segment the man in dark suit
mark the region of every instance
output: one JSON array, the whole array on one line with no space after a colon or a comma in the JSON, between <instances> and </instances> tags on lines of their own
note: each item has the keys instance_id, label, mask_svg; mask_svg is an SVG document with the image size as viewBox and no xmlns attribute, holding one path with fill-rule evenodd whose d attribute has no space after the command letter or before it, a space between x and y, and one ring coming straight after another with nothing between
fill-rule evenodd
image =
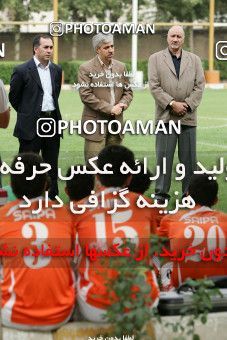
<instances>
[{"instance_id":1,"label":"man in dark suit","mask_svg":"<svg viewBox=\"0 0 227 340\"><path fill-rule=\"evenodd\" d=\"M61 90L62 70L58 65L53 64L50 60L53 53L53 41L51 36L43 34L35 37L33 41L33 58L23 64L16 67L11 77L9 99L12 106L17 112L17 120L13 135L19 139L19 153L32 151L38 153L41 151L43 160L51 165L51 169L49 172L51 182L49 190L49 196L52 200L58 193L57 175L59 150L60 144L60 137L54 130L54 126L61 118L61 114L59 109L58 98ZM42 118L38 123L37 121Z\"/></svg>"}]
</instances>

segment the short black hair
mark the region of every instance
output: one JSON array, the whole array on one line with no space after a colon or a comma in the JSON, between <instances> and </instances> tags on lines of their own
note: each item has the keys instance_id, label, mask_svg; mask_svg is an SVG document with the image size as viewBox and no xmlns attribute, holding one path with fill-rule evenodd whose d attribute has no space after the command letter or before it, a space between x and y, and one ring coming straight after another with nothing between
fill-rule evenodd
<instances>
[{"instance_id":1,"label":"short black hair","mask_svg":"<svg viewBox=\"0 0 227 340\"><path fill-rule=\"evenodd\" d=\"M94 188L94 182L95 178L93 174L88 174L84 173L86 174L74 174L73 178L69 180L66 181L66 186L68 194L69 197L71 201L78 201L86 197L91 194L91 192ZM80 165L76 165L73 167L76 171L76 168L83 170L81 168L85 166L78 164ZM71 166L67 171L66 175L68 178L71 174ZM88 167L85 168L88 169Z\"/></svg>"},{"instance_id":2,"label":"short black hair","mask_svg":"<svg viewBox=\"0 0 227 340\"><path fill-rule=\"evenodd\" d=\"M210 180L208 175L206 174L194 174L191 178L190 180L189 187L188 191L190 196L194 199L195 203L201 205L210 207L214 205L217 198L218 190L218 184L216 180Z\"/></svg>"},{"instance_id":3,"label":"short black hair","mask_svg":"<svg viewBox=\"0 0 227 340\"><path fill-rule=\"evenodd\" d=\"M123 186L127 178L131 174L122 174L120 170L122 163L125 162L131 169L135 169L135 161L133 152L127 148L123 146L119 145L109 145L104 148L98 155L97 166L102 171L105 164L110 163L112 166L111 170L113 171L113 174L99 174L99 177L101 184L107 187L111 187L111 186L115 187L119 186L119 187Z\"/></svg>"},{"instance_id":4,"label":"short black hair","mask_svg":"<svg viewBox=\"0 0 227 340\"><path fill-rule=\"evenodd\" d=\"M51 39L53 43L53 37L51 35L47 34L38 34L40 35L36 35L33 40L33 56L35 53L34 49L40 45L40 40L41 38L46 39Z\"/></svg>"},{"instance_id":5,"label":"short black hair","mask_svg":"<svg viewBox=\"0 0 227 340\"><path fill-rule=\"evenodd\" d=\"M151 171L148 168L146 175L144 172L144 163L141 161L140 161L136 164L141 166L141 171L137 174L133 174L132 179L128 187L129 191L132 191L136 193L143 194L147 191L150 186L151 182L150 178L152 175Z\"/></svg>"},{"instance_id":6,"label":"short black hair","mask_svg":"<svg viewBox=\"0 0 227 340\"><path fill-rule=\"evenodd\" d=\"M11 167L12 170L17 170L15 166L20 156L21 161L24 165L24 172L21 174L11 174L11 184L13 192L17 198L23 198L24 194L29 199L37 197L42 195L45 189L47 178L47 174L45 173L41 174L37 174L33 180L26 180L26 177L32 176L33 172L33 166L35 166L37 170L44 170L40 165L43 161L39 155L35 153L27 152L29 153L22 153L16 156L13 161Z\"/></svg>"}]
</instances>

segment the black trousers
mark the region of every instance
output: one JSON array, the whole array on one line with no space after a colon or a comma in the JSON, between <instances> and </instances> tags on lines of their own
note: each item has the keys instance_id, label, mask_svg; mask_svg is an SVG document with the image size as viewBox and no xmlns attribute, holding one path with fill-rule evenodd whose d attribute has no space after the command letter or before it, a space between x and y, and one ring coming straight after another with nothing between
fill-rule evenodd
<instances>
[{"instance_id":1,"label":"black trousers","mask_svg":"<svg viewBox=\"0 0 227 340\"><path fill-rule=\"evenodd\" d=\"M50 199L54 199L55 195L58 195L58 160L60 145L60 136L56 134L55 136L51 137L41 137L37 136L31 140L27 140L19 139L19 153L28 152L32 152L39 153L41 152L42 157L45 163L49 163L52 169L48 172L51 181L49 189L49 195Z\"/></svg>"},{"instance_id":2,"label":"black trousers","mask_svg":"<svg viewBox=\"0 0 227 340\"><path fill-rule=\"evenodd\" d=\"M167 198L171 197L168 194L170 188L173 162L175 150L178 142L178 155L179 161L185 165L185 176L182 182L182 194L186 194L189 185L190 179L196 169L196 127L186 126L181 126L181 131L180 136L174 132L170 134L164 134L163 132L159 132L156 136L156 155L157 163L160 167L161 172L159 178L156 180L155 195L157 199ZM164 156L166 159L166 174L163 174L163 160Z\"/></svg>"}]
</instances>

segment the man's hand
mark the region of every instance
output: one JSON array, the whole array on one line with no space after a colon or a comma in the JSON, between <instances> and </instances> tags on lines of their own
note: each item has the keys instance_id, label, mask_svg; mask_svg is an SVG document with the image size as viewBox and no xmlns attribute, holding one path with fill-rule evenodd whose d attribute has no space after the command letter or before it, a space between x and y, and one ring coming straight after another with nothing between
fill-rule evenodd
<instances>
[{"instance_id":1,"label":"man's hand","mask_svg":"<svg viewBox=\"0 0 227 340\"><path fill-rule=\"evenodd\" d=\"M119 103L114 106L113 107L111 111L111 115L120 115L122 112L123 106L121 106L125 104Z\"/></svg>"},{"instance_id":2,"label":"man's hand","mask_svg":"<svg viewBox=\"0 0 227 340\"><path fill-rule=\"evenodd\" d=\"M128 105L124 103L119 103L120 106L121 104L122 109L125 110L128 108Z\"/></svg>"},{"instance_id":3,"label":"man's hand","mask_svg":"<svg viewBox=\"0 0 227 340\"><path fill-rule=\"evenodd\" d=\"M183 102L181 102L173 101L172 106L171 106L173 110L177 115L182 116L186 114L188 109L188 107L187 103Z\"/></svg>"},{"instance_id":4,"label":"man's hand","mask_svg":"<svg viewBox=\"0 0 227 340\"><path fill-rule=\"evenodd\" d=\"M128 105L124 103L119 103L117 104L113 107L111 111L111 115L119 115L124 111L122 110L126 110L128 107Z\"/></svg>"}]
</instances>

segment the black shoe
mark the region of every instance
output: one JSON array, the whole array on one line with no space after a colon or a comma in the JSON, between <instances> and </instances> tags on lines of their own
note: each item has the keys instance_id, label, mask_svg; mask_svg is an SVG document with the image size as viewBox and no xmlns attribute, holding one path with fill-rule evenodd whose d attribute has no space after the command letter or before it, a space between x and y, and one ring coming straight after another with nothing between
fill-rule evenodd
<instances>
[{"instance_id":1,"label":"black shoe","mask_svg":"<svg viewBox=\"0 0 227 340\"><path fill-rule=\"evenodd\" d=\"M158 200L157 198L157 203L161 205L165 204L166 203L166 199L164 198L159 198Z\"/></svg>"}]
</instances>

